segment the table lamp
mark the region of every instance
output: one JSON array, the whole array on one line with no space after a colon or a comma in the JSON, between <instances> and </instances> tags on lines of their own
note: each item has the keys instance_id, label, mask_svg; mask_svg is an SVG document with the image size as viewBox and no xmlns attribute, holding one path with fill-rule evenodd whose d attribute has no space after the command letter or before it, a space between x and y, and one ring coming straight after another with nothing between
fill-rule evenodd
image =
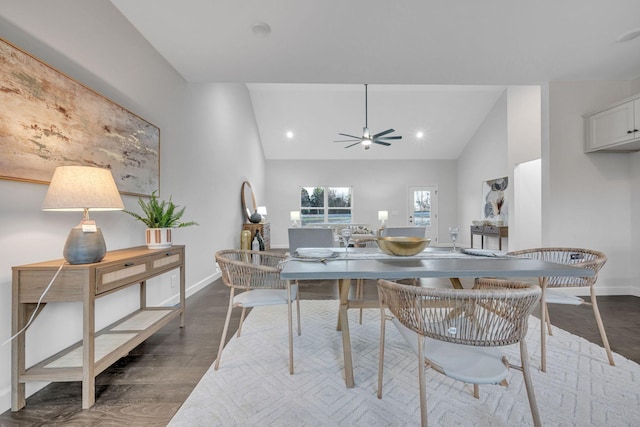
<instances>
[{"instance_id":1,"label":"table lamp","mask_svg":"<svg viewBox=\"0 0 640 427\"><path fill-rule=\"evenodd\" d=\"M388 211L384 210L385 211L378 211L378 220L381 221L381 228L385 228L385 224L388 219Z\"/></svg>"},{"instance_id":2,"label":"table lamp","mask_svg":"<svg viewBox=\"0 0 640 427\"><path fill-rule=\"evenodd\" d=\"M300 211L290 211L290 219L292 222L292 226L294 227L298 227L298 221L300 221L301 217Z\"/></svg>"},{"instance_id":3,"label":"table lamp","mask_svg":"<svg viewBox=\"0 0 640 427\"><path fill-rule=\"evenodd\" d=\"M64 247L63 255L68 264L87 264L101 261L106 253L106 245L101 231L89 217L89 210L98 211L123 210L124 206L110 170L95 167L77 166L62 166L56 168L41 209L47 211L83 211L83 218L79 225L71 229Z\"/></svg>"}]
</instances>

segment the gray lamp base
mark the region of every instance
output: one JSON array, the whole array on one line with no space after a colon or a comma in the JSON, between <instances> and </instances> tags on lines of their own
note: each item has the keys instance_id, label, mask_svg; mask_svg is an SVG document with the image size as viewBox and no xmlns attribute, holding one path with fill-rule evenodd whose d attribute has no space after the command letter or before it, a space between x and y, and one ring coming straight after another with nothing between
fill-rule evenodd
<instances>
[{"instance_id":1,"label":"gray lamp base","mask_svg":"<svg viewBox=\"0 0 640 427\"><path fill-rule=\"evenodd\" d=\"M83 232L81 227L73 227L69 234L64 247L63 255L66 261L70 264L85 264L98 262L102 260L106 253L106 245L101 231L98 227L96 232Z\"/></svg>"}]
</instances>

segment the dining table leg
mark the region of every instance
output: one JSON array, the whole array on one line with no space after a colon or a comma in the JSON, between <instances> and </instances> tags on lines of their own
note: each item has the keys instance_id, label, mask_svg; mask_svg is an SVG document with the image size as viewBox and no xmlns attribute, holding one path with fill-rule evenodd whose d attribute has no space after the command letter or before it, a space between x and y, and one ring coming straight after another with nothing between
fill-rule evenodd
<instances>
[{"instance_id":1,"label":"dining table leg","mask_svg":"<svg viewBox=\"0 0 640 427\"><path fill-rule=\"evenodd\" d=\"M545 291L546 287L547 279L546 277L539 277L539 283L541 290L542 288L540 303L540 314L541 328L540 326L541 334L541 371L546 373L546 329L545 331L546 323L546 302Z\"/></svg>"},{"instance_id":2,"label":"dining table leg","mask_svg":"<svg viewBox=\"0 0 640 427\"><path fill-rule=\"evenodd\" d=\"M345 381L347 388L354 388L355 385L354 378L351 346L348 319L348 300L351 282L350 279L340 279L339 282L340 300L339 319L339 329L342 335Z\"/></svg>"}]
</instances>

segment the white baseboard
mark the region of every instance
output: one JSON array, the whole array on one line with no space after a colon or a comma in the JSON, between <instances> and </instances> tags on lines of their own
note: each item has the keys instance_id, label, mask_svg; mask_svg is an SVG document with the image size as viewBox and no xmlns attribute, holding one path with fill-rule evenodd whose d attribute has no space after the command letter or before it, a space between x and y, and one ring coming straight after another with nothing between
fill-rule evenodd
<instances>
[{"instance_id":1,"label":"white baseboard","mask_svg":"<svg viewBox=\"0 0 640 427\"><path fill-rule=\"evenodd\" d=\"M201 290L205 287L221 277L221 273L217 272L213 274L190 286L185 289L185 298L187 298ZM173 306L179 303L179 294L175 294L160 304L162 306Z\"/></svg>"}]
</instances>

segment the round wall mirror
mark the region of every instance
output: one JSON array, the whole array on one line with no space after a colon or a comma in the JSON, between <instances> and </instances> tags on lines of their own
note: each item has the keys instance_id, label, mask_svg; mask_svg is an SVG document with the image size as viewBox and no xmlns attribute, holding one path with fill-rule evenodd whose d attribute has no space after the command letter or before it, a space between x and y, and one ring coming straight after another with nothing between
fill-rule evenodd
<instances>
[{"instance_id":1,"label":"round wall mirror","mask_svg":"<svg viewBox=\"0 0 640 427\"><path fill-rule=\"evenodd\" d=\"M242 185L241 192L241 196L243 213L247 222L249 221L251 214L257 210L257 206L255 198L251 185L248 181L244 181Z\"/></svg>"}]
</instances>

